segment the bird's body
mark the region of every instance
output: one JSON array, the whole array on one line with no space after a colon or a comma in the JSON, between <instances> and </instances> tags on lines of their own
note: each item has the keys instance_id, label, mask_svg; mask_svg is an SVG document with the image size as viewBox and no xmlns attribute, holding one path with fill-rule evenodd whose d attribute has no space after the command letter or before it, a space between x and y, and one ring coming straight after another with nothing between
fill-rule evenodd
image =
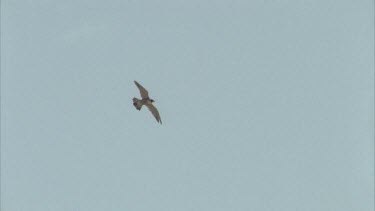
<instances>
[{"instance_id":1,"label":"bird's body","mask_svg":"<svg viewBox=\"0 0 375 211\"><path fill-rule=\"evenodd\" d=\"M140 99L134 97L133 100L133 104L138 110L142 110L141 109L143 105L148 105L152 104L152 102L150 98L146 98Z\"/></svg>"},{"instance_id":2,"label":"bird's body","mask_svg":"<svg viewBox=\"0 0 375 211\"><path fill-rule=\"evenodd\" d=\"M137 82L135 80L134 82L140 91L140 92L142 99L139 99L134 97L133 100L133 104L137 110L141 110L141 109L144 104L151 112L159 123L162 124L162 122L158 111L154 105L152 104L154 101L153 99L149 98L148 93L148 91Z\"/></svg>"}]
</instances>

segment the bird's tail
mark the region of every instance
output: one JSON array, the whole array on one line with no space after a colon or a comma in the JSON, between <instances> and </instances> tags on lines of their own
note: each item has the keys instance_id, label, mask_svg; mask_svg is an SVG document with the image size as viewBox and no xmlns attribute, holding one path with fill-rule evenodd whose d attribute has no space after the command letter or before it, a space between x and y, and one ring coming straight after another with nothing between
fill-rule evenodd
<instances>
[{"instance_id":1,"label":"bird's tail","mask_svg":"<svg viewBox=\"0 0 375 211\"><path fill-rule=\"evenodd\" d=\"M133 104L137 110L141 110L142 105L140 101L142 101L134 97L133 100Z\"/></svg>"}]
</instances>

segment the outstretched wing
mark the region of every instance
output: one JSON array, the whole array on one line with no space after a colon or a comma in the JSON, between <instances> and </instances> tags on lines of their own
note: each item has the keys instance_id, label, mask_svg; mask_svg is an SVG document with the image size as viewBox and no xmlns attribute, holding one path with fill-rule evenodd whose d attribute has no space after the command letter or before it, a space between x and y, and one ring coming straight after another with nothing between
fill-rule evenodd
<instances>
[{"instance_id":1,"label":"outstretched wing","mask_svg":"<svg viewBox=\"0 0 375 211\"><path fill-rule=\"evenodd\" d=\"M162 123L159 112L158 111L155 106L154 106L151 104L146 104L146 105L156 119L158 123L159 122L161 125Z\"/></svg>"},{"instance_id":2,"label":"outstretched wing","mask_svg":"<svg viewBox=\"0 0 375 211\"><path fill-rule=\"evenodd\" d=\"M136 81L134 81L134 82L140 91L141 97L144 98L148 98L149 96L148 95L148 91Z\"/></svg>"}]
</instances>

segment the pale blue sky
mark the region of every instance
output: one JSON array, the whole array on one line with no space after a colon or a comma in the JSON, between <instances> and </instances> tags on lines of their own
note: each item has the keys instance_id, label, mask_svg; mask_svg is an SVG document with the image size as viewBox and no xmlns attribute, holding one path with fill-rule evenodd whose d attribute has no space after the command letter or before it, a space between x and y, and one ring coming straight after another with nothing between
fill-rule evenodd
<instances>
[{"instance_id":1,"label":"pale blue sky","mask_svg":"<svg viewBox=\"0 0 375 211\"><path fill-rule=\"evenodd\" d=\"M95 1L2 0L1 12L1 211L94 211L111 210L154 211L218 211L241 210L280 211L372 211L374 203L374 89L374 9L372 0L326 0L178 1L174 0L152 1ZM158 124L146 109L138 111L133 107L131 99L140 95L132 80L137 80L148 89L162 117L163 125Z\"/></svg>"}]
</instances>

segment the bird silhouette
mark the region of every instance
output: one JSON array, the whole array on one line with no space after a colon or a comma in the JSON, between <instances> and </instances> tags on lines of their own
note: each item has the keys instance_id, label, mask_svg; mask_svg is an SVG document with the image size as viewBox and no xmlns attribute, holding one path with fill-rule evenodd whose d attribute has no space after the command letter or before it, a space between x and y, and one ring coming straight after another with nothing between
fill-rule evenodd
<instances>
[{"instance_id":1,"label":"bird silhouette","mask_svg":"<svg viewBox=\"0 0 375 211\"><path fill-rule=\"evenodd\" d=\"M159 123L162 124L162 122L160 116L160 115L157 109L152 103L155 102L153 99L149 98L149 95L147 90L136 81L134 81L135 84L138 88L140 92L142 99L139 99L134 97L133 100L133 104L137 110L141 110L142 106L144 105L148 108Z\"/></svg>"}]
</instances>

